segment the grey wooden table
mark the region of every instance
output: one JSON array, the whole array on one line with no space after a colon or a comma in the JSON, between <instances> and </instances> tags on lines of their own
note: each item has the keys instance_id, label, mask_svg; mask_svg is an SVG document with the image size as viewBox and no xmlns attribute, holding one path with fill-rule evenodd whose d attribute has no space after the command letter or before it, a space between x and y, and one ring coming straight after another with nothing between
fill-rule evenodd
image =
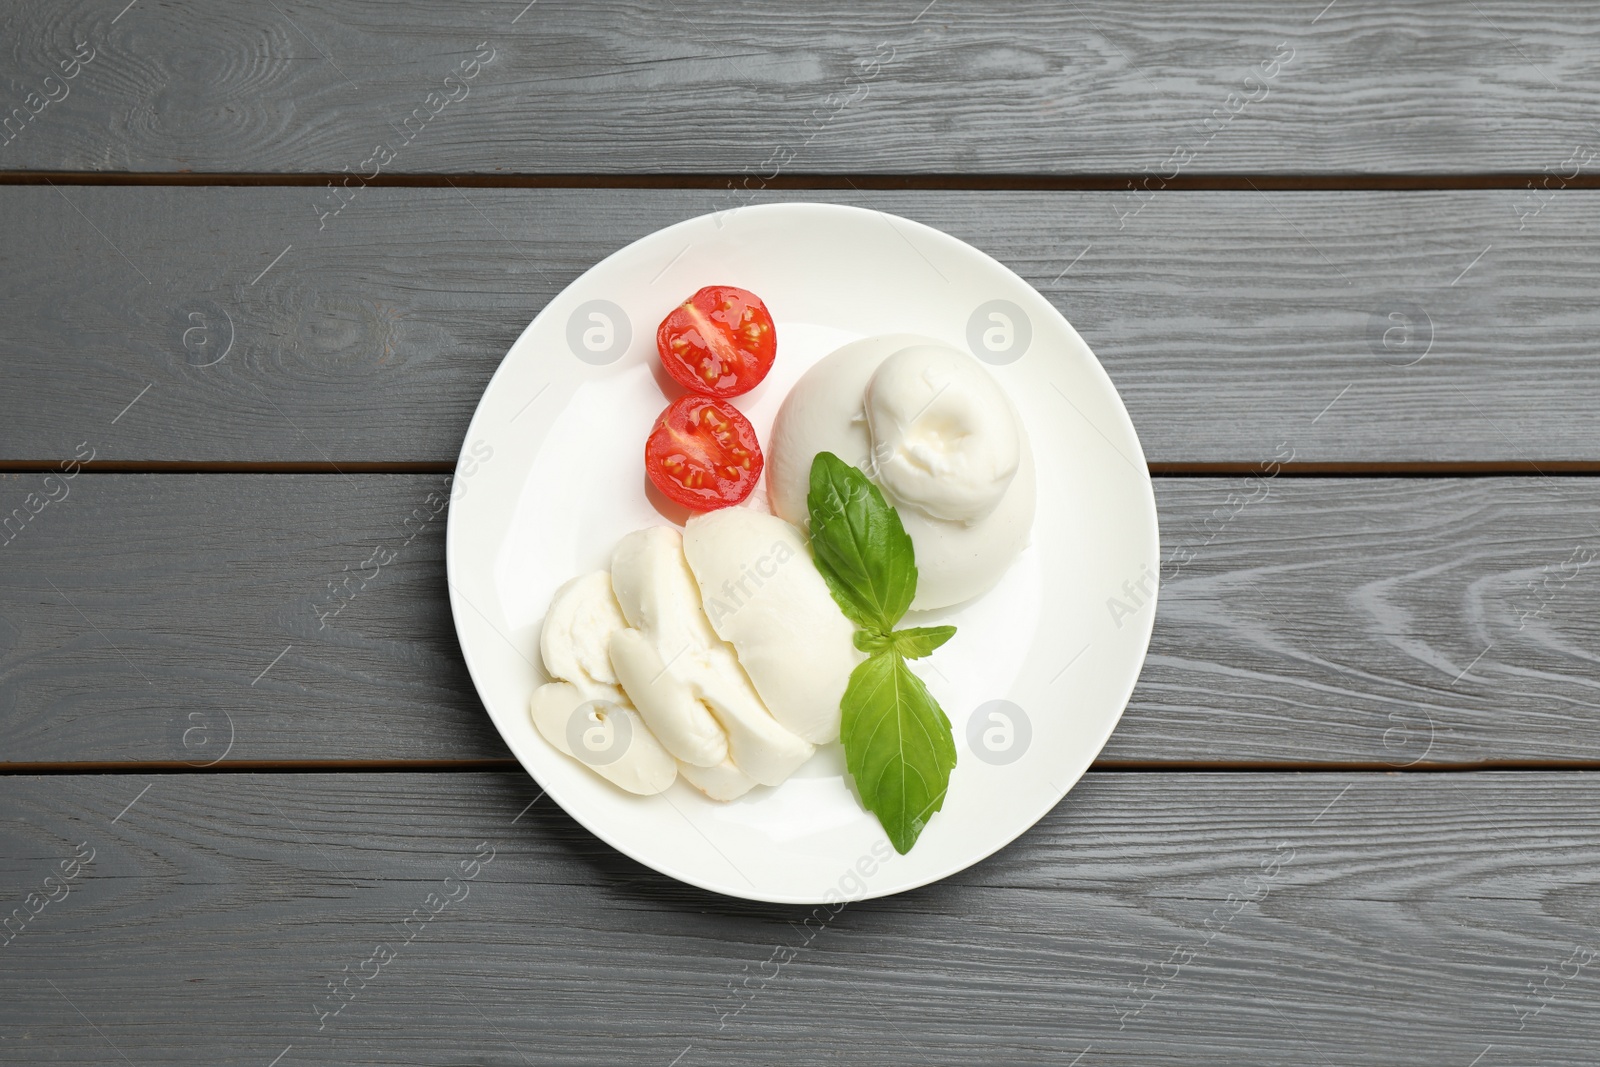
<instances>
[{"instance_id":1,"label":"grey wooden table","mask_svg":"<svg viewBox=\"0 0 1600 1067\"><path fill-rule=\"evenodd\" d=\"M1600 15L1576 0L1206 0L1182 6L1135 0L748 3L354 0L16 0L0 20L0 684L0 1062L20 1064L1184 1064L1594 1064L1600 994L1600 549L1600 309ZM720 208L789 198L871 205L940 226L1015 267L1075 322L1122 391L1156 474L1166 579L1150 656L1126 716L1093 771L1036 829L996 856L940 884L808 922L810 910L737 902L685 887L621 857L576 826L511 760L476 698L452 634L436 508L477 398L510 342L549 299L595 260L660 226ZM446 876L466 868L471 890L422 924ZM372 581L347 581L380 546L398 554Z\"/></svg>"}]
</instances>

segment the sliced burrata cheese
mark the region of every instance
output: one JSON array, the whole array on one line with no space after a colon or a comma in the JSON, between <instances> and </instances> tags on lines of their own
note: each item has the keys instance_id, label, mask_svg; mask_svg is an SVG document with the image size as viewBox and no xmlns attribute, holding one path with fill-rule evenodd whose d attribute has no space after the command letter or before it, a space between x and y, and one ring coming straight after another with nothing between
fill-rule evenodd
<instances>
[{"instance_id":1,"label":"sliced burrata cheese","mask_svg":"<svg viewBox=\"0 0 1600 1067\"><path fill-rule=\"evenodd\" d=\"M717 634L734 647L738 660L773 717L791 732L817 745L838 740L840 705L852 669L866 658L853 644L854 625L842 614L813 562L802 533L789 522L748 508L733 507L691 517L683 534L683 551L699 587L705 615Z\"/></svg>"},{"instance_id":2,"label":"sliced burrata cheese","mask_svg":"<svg viewBox=\"0 0 1600 1067\"><path fill-rule=\"evenodd\" d=\"M650 796L668 788L677 776L677 763L656 739L620 689L609 659L610 636L627 625L614 596L608 575L602 571L578 577L560 587L553 599L540 634L540 653L548 673L559 680L537 688L530 701L530 715L538 731L558 751L581 762L625 790Z\"/></svg>"},{"instance_id":3,"label":"sliced burrata cheese","mask_svg":"<svg viewBox=\"0 0 1600 1067\"><path fill-rule=\"evenodd\" d=\"M711 767L728 758L728 738L719 722L701 700L692 681L692 665L683 661L695 653L684 651L673 660L664 660L656 645L644 631L625 628L613 634L609 651L622 686L664 746L683 763Z\"/></svg>"},{"instance_id":4,"label":"sliced burrata cheese","mask_svg":"<svg viewBox=\"0 0 1600 1067\"><path fill-rule=\"evenodd\" d=\"M619 690L612 689L612 696L596 695L571 682L562 681L541 685L530 700L531 718L541 734L560 752L585 764L596 773L629 792L644 795L658 794L670 787L677 776L678 764L656 739Z\"/></svg>"},{"instance_id":5,"label":"sliced burrata cheese","mask_svg":"<svg viewBox=\"0 0 1600 1067\"><path fill-rule=\"evenodd\" d=\"M540 639L540 652L546 669L553 677L573 682L617 686L617 680L609 659L609 642L611 633L626 628L627 623L613 593L609 573L597 571L570 580L558 589L547 612Z\"/></svg>"},{"instance_id":6,"label":"sliced burrata cheese","mask_svg":"<svg viewBox=\"0 0 1600 1067\"><path fill-rule=\"evenodd\" d=\"M1004 443L992 448L953 440L960 427L954 422L921 426L917 434L948 432L952 438L933 447L923 440L920 462L908 452L900 476L887 485L873 454L873 432L868 420L867 399L877 373L893 356L908 349L933 347L945 353L939 357L923 354L900 369L942 363L953 378L989 374L970 355L925 337L902 334L871 337L840 347L804 373L782 404L770 436L765 475L774 514L805 529L809 522L807 498L812 460L825 450L874 477L897 510L914 547L918 574L917 593L911 607L918 610L948 607L980 595L996 583L1028 543L1034 517L1036 490L1033 458L1026 433L1008 397L996 386L978 419L967 413L960 424L980 429L1003 422L993 401L998 397L1015 436L1017 458L1015 470L988 511L993 493L982 489L974 474L986 465L992 474L991 485L1003 477L1007 449ZM932 472L934 453L998 456L1002 462L984 461L936 492L916 466ZM982 514L971 521L938 517L932 512ZM880 432L886 441L895 436L887 420ZM918 425L917 407L912 406L909 424ZM888 406L900 411L906 406L898 402Z\"/></svg>"},{"instance_id":7,"label":"sliced burrata cheese","mask_svg":"<svg viewBox=\"0 0 1600 1067\"><path fill-rule=\"evenodd\" d=\"M679 772L683 778L704 793L711 799L724 802L733 800L743 795L758 784L755 780L742 772L728 759L713 767L700 767L688 764L679 764Z\"/></svg>"},{"instance_id":8,"label":"sliced burrata cheese","mask_svg":"<svg viewBox=\"0 0 1600 1067\"><path fill-rule=\"evenodd\" d=\"M812 755L812 745L784 728L767 710L731 648L712 629L702 608L700 591L684 557L681 534L672 527L650 527L627 536L617 545L612 562L612 586L630 628L611 635L610 657L619 681L662 744L685 763L712 768L726 759L758 783L775 786Z\"/></svg>"}]
</instances>

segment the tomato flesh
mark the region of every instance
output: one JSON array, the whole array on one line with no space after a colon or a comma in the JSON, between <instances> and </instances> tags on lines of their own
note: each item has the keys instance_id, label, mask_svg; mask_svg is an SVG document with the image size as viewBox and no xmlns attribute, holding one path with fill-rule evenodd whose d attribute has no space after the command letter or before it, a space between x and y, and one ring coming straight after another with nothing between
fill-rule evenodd
<instances>
[{"instance_id":1,"label":"tomato flesh","mask_svg":"<svg viewBox=\"0 0 1600 1067\"><path fill-rule=\"evenodd\" d=\"M777 339L772 317L759 297L746 290L730 286L709 286L701 289L667 315L657 330L658 352L667 373L687 390L708 396L725 397L740 395L755 387L768 374L776 357Z\"/></svg>"},{"instance_id":2,"label":"tomato flesh","mask_svg":"<svg viewBox=\"0 0 1600 1067\"><path fill-rule=\"evenodd\" d=\"M650 481L671 500L692 510L709 511L738 504L748 497L759 480L765 462L755 431L745 416L725 400L690 394L673 401L658 418L645 446L645 469Z\"/></svg>"}]
</instances>

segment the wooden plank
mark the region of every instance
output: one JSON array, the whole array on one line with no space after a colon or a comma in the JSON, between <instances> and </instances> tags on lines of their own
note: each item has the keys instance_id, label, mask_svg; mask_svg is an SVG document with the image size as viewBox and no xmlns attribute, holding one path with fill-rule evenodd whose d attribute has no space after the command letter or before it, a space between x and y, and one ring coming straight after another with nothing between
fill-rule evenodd
<instances>
[{"instance_id":1,"label":"wooden plank","mask_svg":"<svg viewBox=\"0 0 1600 1067\"><path fill-rule=\"evenodd\" d=\"M77 1L22 7L8 19L6 109L15 116L0 166L20 170L242 171L549 172L871 172L1058 173L1417 172L1539 171L1593 140L1600 53L1592 12L1576 2L1406 0L1380 7L1220 0L1174 8L1149 0L1093 0L1047 8L1014 0L917 0L868 10L842 1L666 6L616 0L577 5L337 2L133 7Z\"/></svg>"},{"instance_id":2,"label":"wooden plank","mask_svg":"<svg viewBox=\"0 0 1600 1067\"><path fill-rule=\"evenodd\" d=\"M1588 478L1278 479L1160 479L1156 486L1165 566L1151 651L1129 710L1102 756L1133 760L1161 751L1166 758L1360 762L1391 766L1555 759L1589 761L1597 751L1591 731L1597 707L1593 650L1600 639L1600 524L1600 483Z\"/></svg>"},{"instance_id":3,"label":"wooden plank","mask_svg":"<svg viewBox=\"0 0 1600 1067\"><path fill-rule=\"evenodd\" d=\"M9 1062L132 1063L384 1063L745 1064L749 1063L1026 1064L1088 1064L1389 1063L1592 1063L1592 1019L1600 1006L1592 918L1600 835L1590 815L1600 795L1594 774L1092 774L1031 832L993 858L930 888L830 910L742 903L691 889L622 858L575 825L518 774L95 776L3 779L0 866L14 907L76 852L94 859L4 946L0 1007ZM432 893L456 898L429 922L401 925ZM340 1000L327 983L364 973ZM445 884L466 860L477 877Z\"/></svg>"},{"instance_id":4,"label":"wooden plank","mask_svg":"<svg viewBox=\"0 0 1600 1067\"><path fill-rule=\"evenodd\" d=\"M203 765L217 760L450 759L508 756L476 696L455 639L443 571L444 513L432 514L449 492L445 476L80 475L69 481L36 474L0 476L8 500L33 491L57 494L4 548L0 603L0 733L5 760L150 760Z\"/></svg>"},{"instance_id":5,"label":"wooden plank","mask_svg":"<svg viewBox=\"0 0 1600 1067\"><path fill-rule=\"evenodd\" d=\"M7 763L161 761L200 764L226 756L231 762L506 758L462 665L447 604L442 562L444 515L429 519L448 483L444 475L82 475L63 483L68 496L46 506L0 552L0 754ZM1102 757L1115 762L1183 761L1393 766L1520 761L1593 762L1600 733L1593 653L1600 641L1600 587L1590 563L1600 552L1600 483L1588 478L1280 479L1158 479L1157 489L1166 567L1152 649L1132 704ZM0 476L0 501L43 490L42 474Z\"/></svg>"},{"instance_id":6,"label":"wooden plank","mask_svg":"<svg viewBox=\"0 0 1600 1067\"><path fill-rule=\"evenodd\" d=\"M7 387L0 395L0 462L61 460L86 443L102 461L453 463L480 392L510 344L549 298L604 255L660 227L719 207L709 190L366 190L319 233L316 189L0 187L0 209L15 231L0 252L0 316ZM784 194L882 208L936 225L996 255L1046 293L1083 333L1119 386L1154 464L1299 463L1600 463L1591 415L1600 401L1600 381L1586 369L1596 356L1600 190L1554 192L1537 215L1517 191L1333 193L1169 192L1142 204L1107 193L898 192Z\"/></svg>"}]
</instances>

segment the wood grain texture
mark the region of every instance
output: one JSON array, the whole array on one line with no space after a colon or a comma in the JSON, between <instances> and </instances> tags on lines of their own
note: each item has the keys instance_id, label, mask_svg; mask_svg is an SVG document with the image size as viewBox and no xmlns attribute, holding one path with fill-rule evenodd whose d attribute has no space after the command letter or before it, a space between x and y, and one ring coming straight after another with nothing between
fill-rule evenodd
<instances>
[{"instance_id":1,"label":"wood grain texture","mask_svg":"<svg viewBox=\"0 0 1600 1067\"><path fill-rule=\"evenodd\" d=\"M1151 651L1128 711L1102 757L1127 760L1169 749L1202 760L1356 761L1391 766L1550 759L1592 761L1600 756L1594 658L1600 635L1600 484L1589 478L1393 479L1160 479L1156 486L1165 566Z\"/></svg>"},{"instance_id":2,"label":"wood grain texture","mask_svg":"<svg viewBox=\"0 0 1600 1067\"><path fill-rule=\"evenodd\" d=\"M1595 138L1594 107L1600 96L1600 41L1592 11L1577 2L1413 1L1377 6L1218 0L1176 8L1149 0L1092 0L1061 6L985 0L919 0L867 8L835 0L811 4L663 5L614 0L579 5L355 0L326 3L111 3L75 1L18 6L6 20L7 102L21 130L0 152L0 166L16 170L355 171L381 141L395 150L390 172L811 172L1166 173L1175 157L1191 172L1537 172ZM79 43L96 51L65 91L43 83ZM472 55L491 55L470 81L444 83Z\"/></svg>"},{"instance_id":3,"label":"wood grain texture","mask_svg":"<svg viewBox=\"0 0 1600 1067\"><path fill-rule=\"evenodd\" d=\"M507 758L463 667L449 613L442 560L444 514L426 522L448 483L443 475L82 475L0 550L0 758L7 762L212 762ZM1600 700L1592 677L1600 632L1600 485L1589 479L1280 479L1157 479L1166 566L1152 648L1132 703L1102 757L1112 761L1210 761L1302 765L1335 762L1380 767L1516 761L1600 760ZM41 489L43 475L0 475L4 501Z\"/></svg>"},{"instance_id":4,"label":"wood grain texture","mask_svg":"<svg viewBox=\"0 0 1600 1067\"><path fill-rule=\"evenodd\" d=\"M95 855L66 897L50 904L0 950L4 1063L204 1063L283 1064L695 1064L1065 1064L1090 1047L1081 1064L1447 1064L1492 1063L1589 1064L1600 989L1594 970L1600 834L1590 817L1600 790L1594 774L1336 775L1092 774L1030 832L993 858L932 887L829 911L736 902L678 884L610 851L551 804L521 774L4 778L0 863L13 907L83 842ZM395 954L319 1032L316 1004L332 1005L327 982L358 974L380 944ZM460 892L442 881L482 847L494 856ZM428 924L400 925L434 892L458 897Z\"/></svg>"},{"instance_id":5,"label":"wood grain texture","mask_svg":"<svg viewBox=\"0 0 1600 1067\"><path fill-rule=\"evenodd\" d=\"M320 232L316 189L0 187L0 209L14 230L0 252L0 356L8 388L0 392L0 462L60 460L86 441L101 459L129 461L453 463L481 390L513 340L554 295L600 258L659 227L728 205L712 190L365 190ZM996 256L1044 292L1087 338L1122 393L1152 463L1252 463L1285 456L1318 463L1600 462L1596 357L1600 191L1561 189L1536 214L1518 191L1325 193L1165 192L1142 204L1106 193L881 192L783 194L880 208L937 226Z\"/></svg>"},{"instance_id":6,"label":"wood grain texture","mask_svg":"<svg viewBox=\"0 0 1600 1067\"><path fill-rule=\"evenodd\" d=\"M80 475L64 483L66 498L48 504L0 550L1 749L7 762L56 751L72 759L129 759L206 764L218 759L449 759L508 756L478 701L454 635L443 568L444 514L432 515L450 486L445 476ZM7 498L44 490L45 475L0 475Z\"/></svg>"}]
</instances>

